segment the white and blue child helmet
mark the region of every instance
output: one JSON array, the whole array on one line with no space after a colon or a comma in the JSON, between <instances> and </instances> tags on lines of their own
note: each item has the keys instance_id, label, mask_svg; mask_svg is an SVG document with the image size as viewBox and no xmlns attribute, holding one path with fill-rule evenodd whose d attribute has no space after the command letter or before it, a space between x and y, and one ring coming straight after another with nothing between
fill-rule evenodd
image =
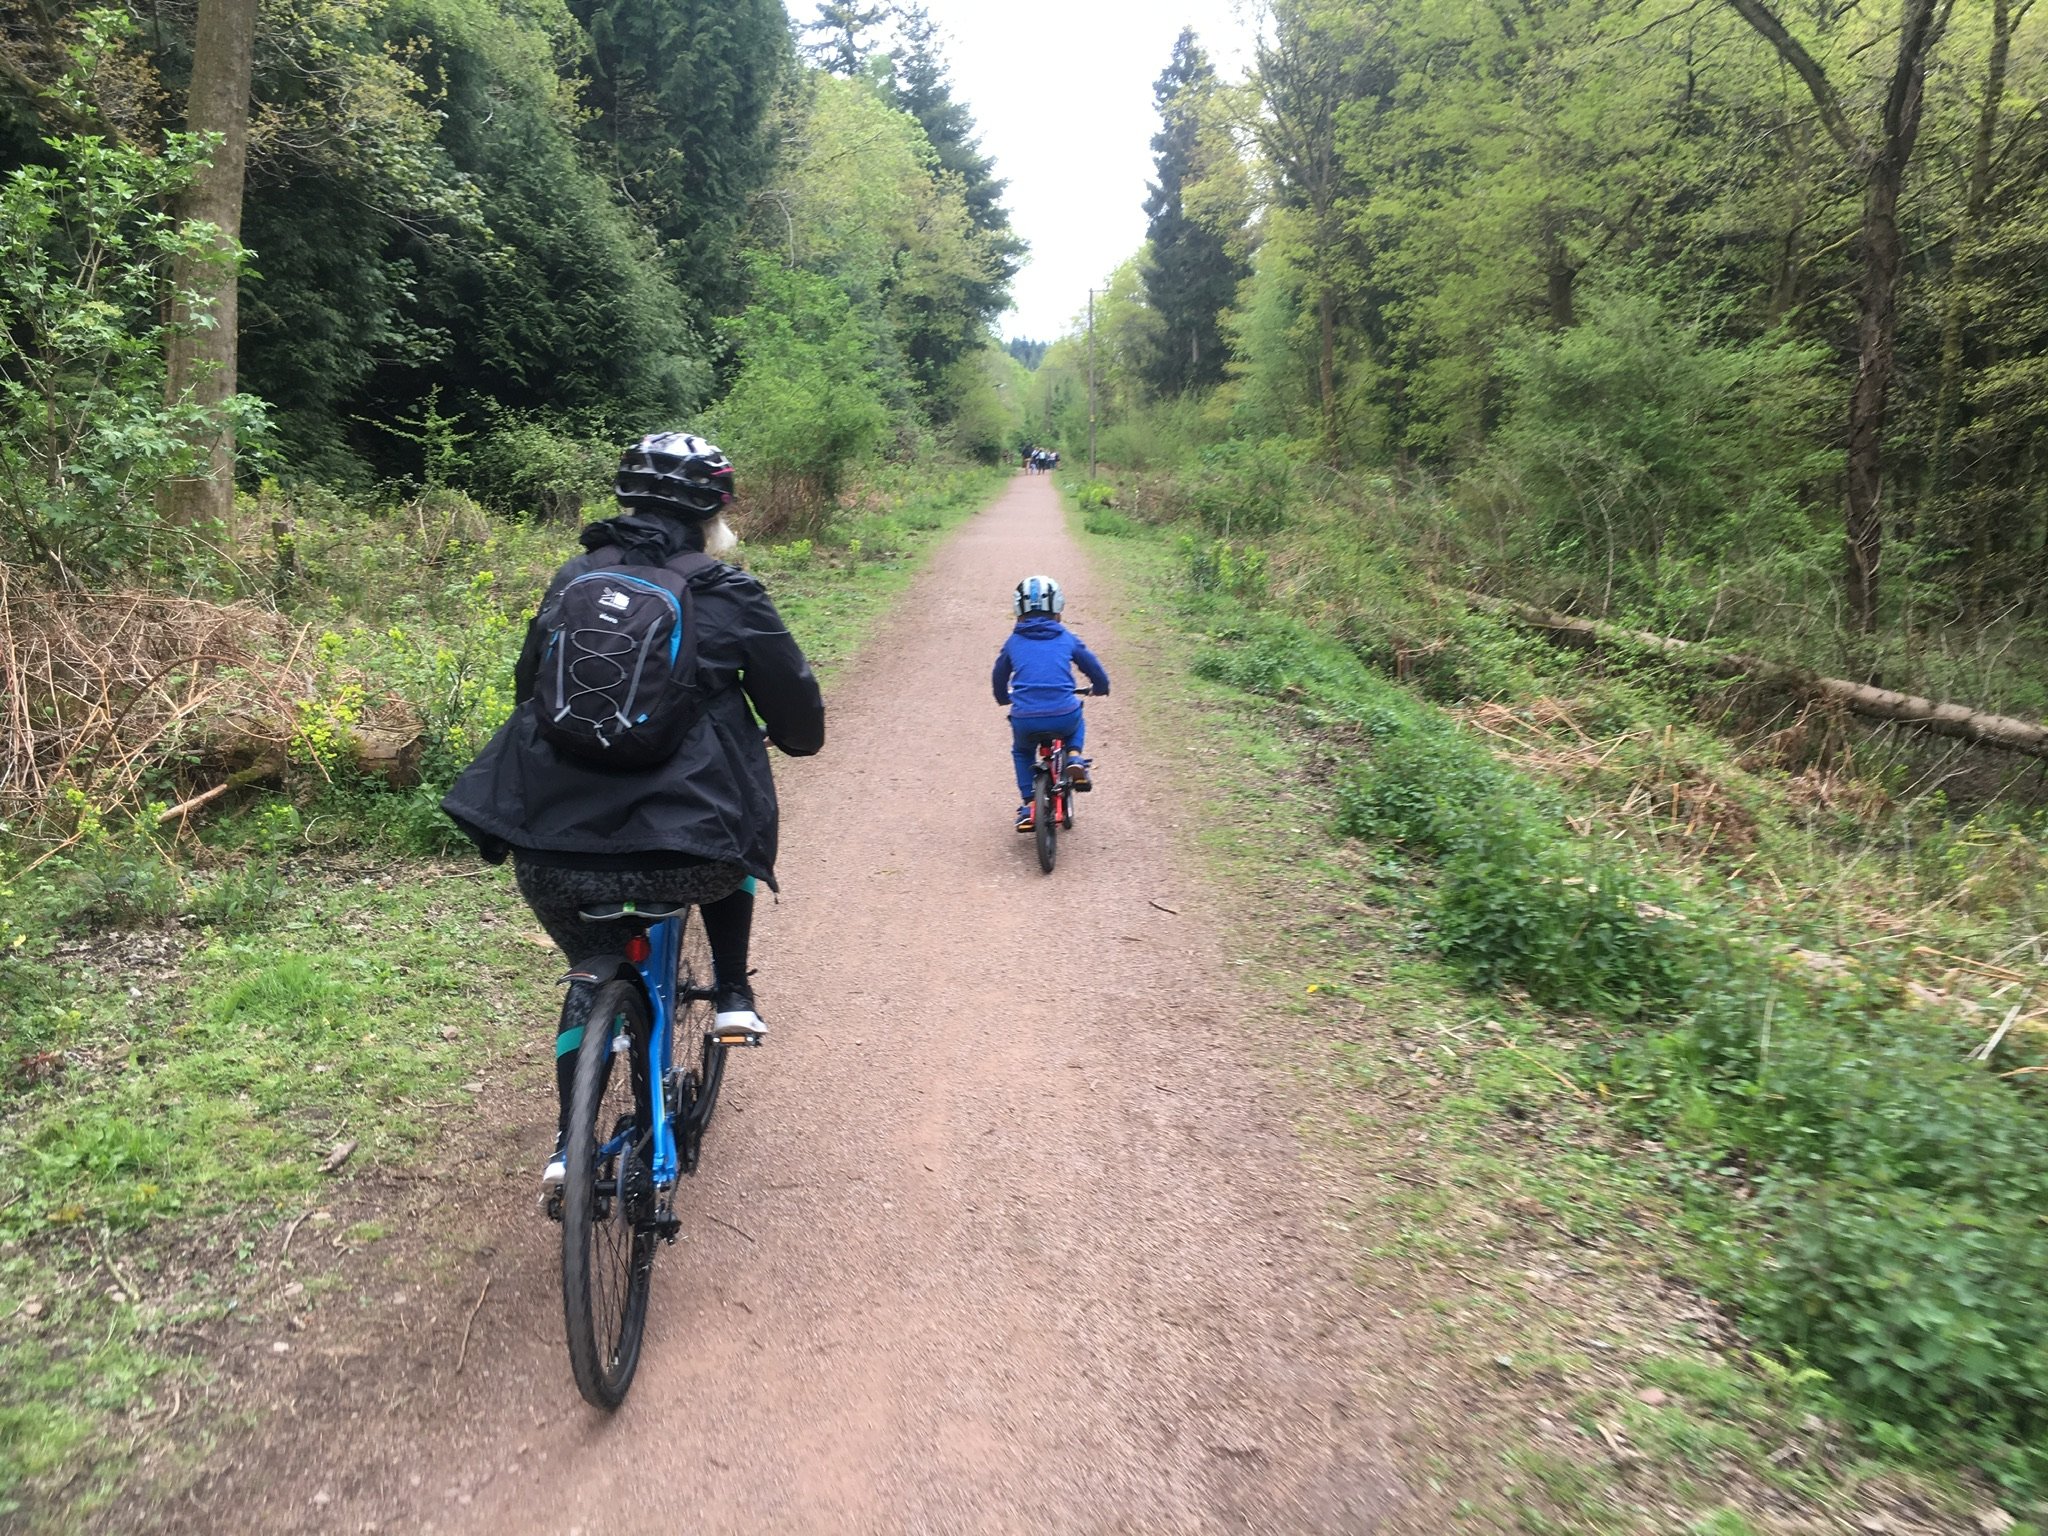
<instances>
[{"instance_id":1,"label":"white and blue child helmet","mask_svg":"<svg viewBox=\"0 0 2048 1536\"><path fill-rule=\"evenodd\" d=\"M1034 614L1059 615L1064 609L1064 594L1058 582L1048 575L1030 575L1018 583L1014 596L1014 611L1018 617Z\"/></svg>"}]
</instances>

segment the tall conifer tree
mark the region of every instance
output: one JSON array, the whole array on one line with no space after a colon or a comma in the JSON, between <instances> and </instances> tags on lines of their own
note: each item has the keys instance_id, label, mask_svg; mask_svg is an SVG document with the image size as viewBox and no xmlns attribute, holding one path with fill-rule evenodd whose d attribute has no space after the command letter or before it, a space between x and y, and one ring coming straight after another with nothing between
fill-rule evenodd
<instances>
[{"instance_id":1,"label":"tall conifer tree","mask_svg":"<svg viewBox=\"0 0 2048 1536\"><path fill-rule=\"evenodd\" d=\"M790 59L786 14L779 0L571 0L572 8L591 34L595 68L589 97L598 114L587 134L615 158L614 179L661 241L672 277L701 308L723 312L738 301L740 287L733 254L749 196L765 183L775 153L763 129L766 112Z\"/></svg>"},{"instance_id":2,"label":"tall conifer tree","mask_svg":"<svg viewBox=\"0 0 2048 1536\"><path fill-rule=\"evenodd\" d=\"M817 19L802 26L803 33L816 35L817 41L805 44L804 50L821 69L850 78L862 75L876 50L871 42L872 34L893 14L889 4L863 4L858 0L820 0Z\"/></svg>"},{"instance_id":3,"label":"tall conifer tree","mask_svg":"<svg viewBox=\"0 0 2048 1536\"><path fill-rule=\"evenodd\" d=\"M1144 275L1147 298L1161 321L1157 348L1146 369L1147 380L1157 393L1171 395L1221 382L1226 353L1218 319L1248 272L1218 232L1188 217L1183 192L1201 176L1202 144L1201 110L1216 88L1216 76L1192 29L1182 29L1168 66L1155 83L1154 94L1163 125L1152 141L1156 175L1145 204L1150 252Z\"/></svg>"}]
</instances>

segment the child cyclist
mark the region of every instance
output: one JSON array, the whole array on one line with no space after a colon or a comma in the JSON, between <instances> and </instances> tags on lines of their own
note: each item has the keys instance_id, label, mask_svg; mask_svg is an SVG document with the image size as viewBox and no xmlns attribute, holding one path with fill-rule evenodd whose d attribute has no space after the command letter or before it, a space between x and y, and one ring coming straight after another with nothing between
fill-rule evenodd
<instances>
[{"instance_id":1,"label":"child cyclist","mask_svg":"<svg viewBox=\"0 0 2048 1536\"><path fill-rule=\"evenodd\" d=\"M1077 756L1085 743L1085 719L1073 677L1076 667L1087 677L1096 696L1107 696L1111 681L1099 660L1061 621L1065 596L1056 580L1047 575L1031 575L1017 585L1014 595L1015 627L998 654L991 677L996 703L1010 707L1013 764L1021 802L1015 822L1018 833L1031 832L1035 824L1030 785L1037 737L1059 735L1069 748L1068 773L1070 786L1082 792L1092 788L1087 759Z\"/></svg>"}]
</instances>

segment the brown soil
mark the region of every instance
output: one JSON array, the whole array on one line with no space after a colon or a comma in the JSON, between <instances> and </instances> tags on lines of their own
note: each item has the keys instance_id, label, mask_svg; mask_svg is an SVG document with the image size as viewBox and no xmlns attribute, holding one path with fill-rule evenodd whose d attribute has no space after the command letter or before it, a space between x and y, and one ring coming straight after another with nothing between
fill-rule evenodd
<instances>
[{"instance_id":1,"label":"brown soil","mask_svg":"<svg viewBox=\"0 0 2048 1536\"><path fill-rule=\"evenodd\" d=\"M700 1176L685 1190L685 1239L659 1256L647 1346L629 1404L605 1417L576 1397L561 1339L556 1231L532 1211L531 1185L553 1112L535 1060L506 1116L516 1134L447 1175L459 1191L450 1264L404 1293L324 1306L307 1321L296 1379L264 1430L157 1520L173 1528L294 1531L1359 1532L1410 1524L1390 1442L1401 1393L1424 1394L1397 1340L1368 1329L1290 1127L1289 1091L1261 1066L1261 1002L1234 977L1231 922L1183 857L1184 814L1171 765L1140 737L1130 708L1144 665L1116 631L1122 595L1092 576L1046 480L1024 478L947 545L833 694L827 752L780 768L785 816L781 904L762 906L755 949L772 1044L736 1061ZM1070 591L1069 617L1111 666L1119 694L1089 708L1098 779L1049 879L1014 831L1006 731L986 681L1014 581L1028 570L1056 571Z\"/></svg>"}]
</instances>

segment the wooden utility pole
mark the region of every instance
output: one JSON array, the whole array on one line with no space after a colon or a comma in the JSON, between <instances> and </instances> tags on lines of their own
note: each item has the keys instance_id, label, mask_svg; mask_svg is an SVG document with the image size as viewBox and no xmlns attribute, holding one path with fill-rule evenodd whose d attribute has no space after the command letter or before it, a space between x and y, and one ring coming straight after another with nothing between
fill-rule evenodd
<instances>
[{"instance_id":1,"label":"wooden utility pole","mask_svg":"<svg viewBox=\"0 0 2048 1536\"><path fill-rule=\"evenodd\" d=\"M200 0L185 126L194 133L219 135L219 145L180 202L179 215L215 225L222 249L238 245L241 224L257 0ZM235 394L237 385L238 283L234 267L189 258L176 263L172 312L174 328L167 355L167 397L218 409ZM159 493L159 512L170 522L187 525L228 519L233 509L234 431L225 419L215 421L205 473L169 483ZM186 303L188 293L200 299L199 307Z\"/></svg>"},{"instance_id":2,"label":"wooden utility pole","mask_svg":"<svg viewBox=\"0 0 2048 1536\"><path fill-rule=\"evenodd\" d=\"M1088 440L1089 478L1092 482L1096 477L1096 380L1093 323L1093 290L1091 286L1088 296L1088 343L1087 347L1089 396L1088 409Z\"/></svg>"}]
</instances>

